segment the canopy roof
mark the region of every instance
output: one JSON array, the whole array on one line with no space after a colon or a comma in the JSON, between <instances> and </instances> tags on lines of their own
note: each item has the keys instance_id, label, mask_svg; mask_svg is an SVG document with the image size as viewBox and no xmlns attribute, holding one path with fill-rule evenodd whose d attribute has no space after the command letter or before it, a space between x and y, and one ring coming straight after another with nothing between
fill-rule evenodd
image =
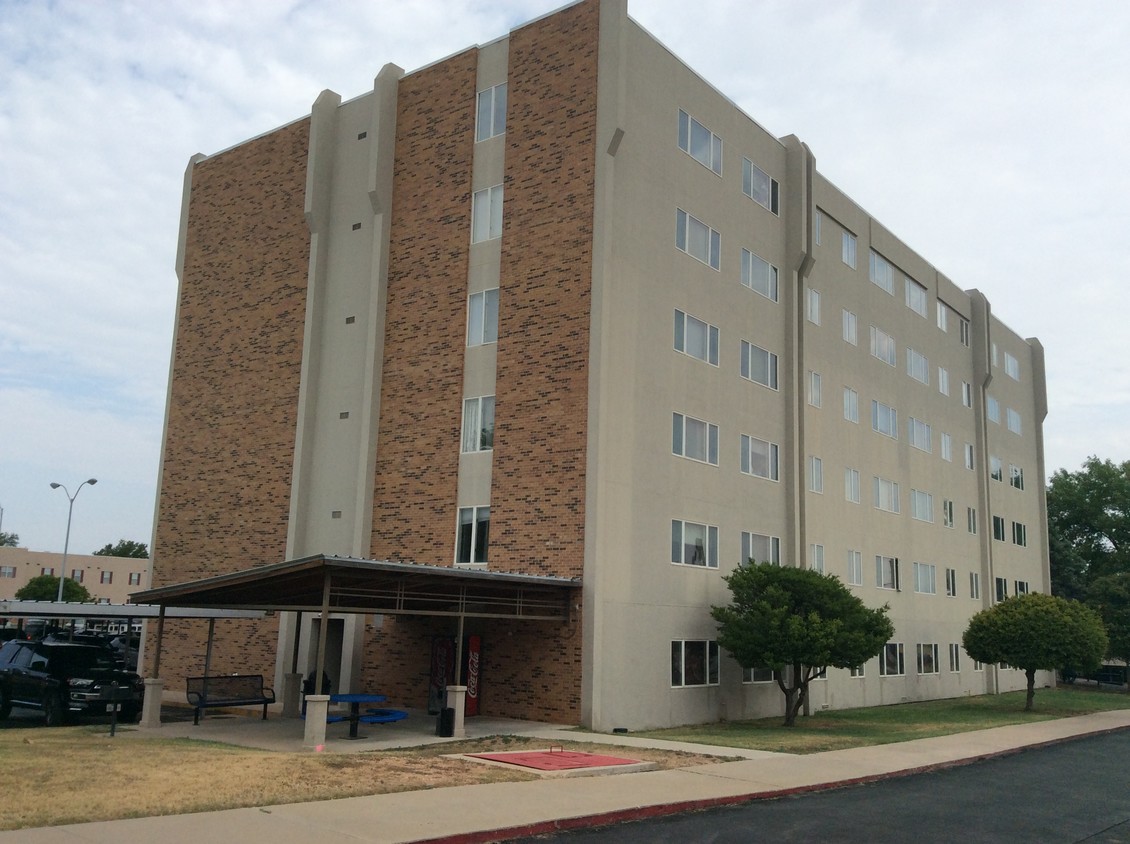
<instances>
[{"instance_id":1,"label":"canopy roof","mask_svg":"<svg viewBox=\"0 0 1130 844\"><path fill-rule=\"evenodd\" d=\"M322 555L318 555L188 582L146 590L130 595L134 602L172 607L225 608L318 612L325 608L334 613L366 613L497 617L565 621L569 616L572 590L581 588L580 578L554 577Z\"/></svg>"}]
</instances>

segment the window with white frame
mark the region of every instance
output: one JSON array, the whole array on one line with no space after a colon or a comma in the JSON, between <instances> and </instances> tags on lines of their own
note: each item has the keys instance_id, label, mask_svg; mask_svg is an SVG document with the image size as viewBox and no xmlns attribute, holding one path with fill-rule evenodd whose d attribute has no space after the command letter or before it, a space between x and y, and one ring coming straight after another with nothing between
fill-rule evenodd
<instances>
[{"instance_id":1,"label":"window with white frame","mask_svg":"<svg viewBox=\"0 0 1130 844\"><path fill-rule=\"evenodd\" d=\"M842 312L842 318L843 340L853 345L858 345L858 322L856 314L845 309Z\"/></svg>"},{"instance_id":2,"label":"window with white frame","mask_svg":"<svg viewBox=\"0 0 1130 844\"><path fill-rule=\"evenodd\" d=\"M842 236L842 248L841 255L843 263L854 269L856 268L857 240L856 236L844 230Z\"/></svg>"},{"instance_id":3,"label":"window with white frame","mask_svg":"<svg viewBox=\"0 0 1130 844\"><path fill-rule=\"evenodd\" d=\"M820 573L824 573L825 569L824 565L824 545L812 543L809 547L809 568Z\"/></svg>"},{"instance_id":4,"label":"window with white frame","mask_svg":"<svg viewBox=\"0 0 1130 844\"><path fill-rule=\"evenodd\" d=\"M812 288L806 288L806 316L809 321L817 325L821 325L820 299L821 301L820 292Z\"/></svg>"},{"instance_id":5,"label":"window with white frame","mask_svg":"<svg viewBox=\"0 0 1130 844\"><path fill-rule=\"evenodd\" d=\"M720 234L701 221L681 209L677 209L676 247L716 270L720 270Z\"/></svg>"},{"instance_id":6,"label":"window with white frame","mask_svg":"<svg viewBox=\"0 0 1130 844\"><path fill-rule=\"evenodd\" d=\"M778 355L746 341L742 340L740 344L740 373L742 377L775 390L778 389Z\"/></svg>"},{"instance_id":7,"label":"window with white frame","mask_svg":"<svg viewBox=\"0 0 1130 844\"><path fill-rule=\"evenodd\" d=\"M885 332L873 325L870 328L870 349L873 356L891 366L895 366L897 358L896 344L893 338Z\"/></svg>"},{"instance_id":8,"label":"window with white frame","mask_svg":"<svg viewBox=\"0 0 1130 844\"><path fill-rule=\"evenodd\" d=\"M484 564L488 562L490 506L459 507L455 563L460 564Z\"/></svg>"},{"instance_id":9,"label":"window with white frame","mask_svg":"<svg viewBox=\"0 0 1130 844\"><path fill-rule=\"evenodd\" d=\"M949 670L952 672L958 672L960 669L960 645L956 643L950 643L948 647L949 649Z\"/></svg>"},{"instance_id":10,"label":"window with white frame","mask_svg":"<svg viewBox=\"0 0 1130 844\"><path fill-rule=\"evenodd\" d=\"M499 238L502 232L503 186L499 184L474 192L472 206L472 242L476 243Z\"/></svg>"},{"instance_id":11,"label":"window with white frame","mask_svg":"<svg viewBox=\"0 0 1130 844\"><path fill-rule=\"evenodd\" d=\"M1023 469L1013 464L1009 464L1009 480L1010 486L1020 490L1024 490L1024 482Z\"/></svg>"},{"instance_id":12,"label":"window with white frame","mask_svg":"<svg viewBox=\"0 0 1130 844\"><path fill-rule=\"evenodd\" d=\"M1021 422L1021 417L1019 412L1007 407L1006 412L1007 427L1009 431L1018 435L1022 433Z\"/></svg>"},{"instance_id":13,"label":"window with white frame","mask_svg":"<svg viewBox=\"0 0 1130 844\"><path fill-rule=\"evenodd\" d=\"M900 512L899 495L899 483L876 476L873 479L873 506L877 509L896 514Z\"/></svg>"},{"instance_id":14,"label":"window with white frame","mask_svg":"<svg viewBox=\"0 0 1130 844\"><path fill-rule=\"evenodd\" d=\"M816 493L823 493L823 477L822 460L820 457L810 456L809 461L809 491Z\"/></svg>"},{"instance_id":15,"label":"window with white frame","mask_svg":"<svg viewBox=\"0 0 1130 844\"><path fill-rule=\"evenodd\" d=\"M850 549L847 552L847 583L850 585L862 585L862 552L858 550Z\"/></svg>"},{"instance_id":16,"label":"window with white frame","mask_svg":"<svg viewBox=\"0 0 1130 844\"><path fill-rule=\"evenodd\" d=\"M54 567L41 567L41 575L45 575L52 576L54 575Z\"/></svg>"},{"instance_id":17,"label":"window with white frame","mask_svg":"<svg viewBox=\"0 0 1130 844\"><path fill-rule=\"evenodd\" d=\"M774 681L774 672L772 668L764 666L755 666L755 667L743 669L743 683L769 683Z\"/></svg>"},{"instance_id":18,"label":"window with white frame","mask_svg":"<svg viewBox=\"0 0 1130 844\"><path fill-rule=\"evenodd\" d=\"M991 345L991 363L994 368L998 365L998 349L997 345L994 341Z\"/></svg>"},{"instance_id":19,"label":"window with white frame","mask_svg":"<svg viewBox=\"0 0 1130 844\"><path fill-rule=\"evenodd\" d=\"M971 333L969 320L959 316L959 339L962 346L969 347L971 344Z\"/></svg>"},{"instance_id":20,"label":"window with white frame","mask_svg":"<svg viewBox=\"0 0 1130 844\"><path fill-rule=\"evenodd\" d=\"M876 567L876 586L881 589L900 590L899 569L899 558L877 555L875 559Z\"/></svg>"},{"instance_id":21,"label":"window with white frame","mask_svg":"<svg viewBox=\"0 0 1130 844\"><path fill-rule=\"evenodd\" d=\"M79 583L84 583L84 576L85 572L81 569L72 569L71 574L71 579Z\"/></svg>"},{"instance_id":22,"label":"window with white frame","mask_svg":"<svg viewBox=\"0 0 1130 844\"><path fill-rule=\"evenodd\" d=\"M718 568L718 527L678 520L671 520L671 563L680 565L713 568Z\"/></svg>"},{"instance_id":23,"label":"window with white frame","mask_svg":"<svg viewBox=\"0 0 1130 844\"><path fill-rule=\"evenodd\" d=\"M1024 580L1016 580L1014 583L1015 592L1013 593L1017 596L1029 594L1030 590L1029 582Z\"/></svg>"},{"instance_id":24,"label":"window with white frame","mask_svg":"<svg viewBox=\"0 0 1130 844\"><path fill-rule=\"evenodd\" d=\"M884 646L879 655L879 676L904 676L904 659L903 644L890 642Z\"/></svg>"},{"instance_id":25,"label":"window with white frame","mask_svg":"<svg viewBox=\"0 0 1130 844\"><path fill-rule=\"evenodd\" d=\"M998 400L991 396L986 396L986 413L989 420L998 424L1000 423L1000 406Z\"/></svg>"},{"instance_id":26,"label":"window with white frame","mask_svg":"<svg viewBox=\"0 0 1130 844\"><path fill-rule=\"evenodd\" d=\"M768 563L775 565L780 565L780 537L765 535L754 532L742 531L741 536L741 565Z\"/></svg>"},{"instance_id":27,"label":"window with white frame","mask_svg":"<svg viewBox=\"0 0 1130 844\"><path fill-rule=\"evenodd\" d=\"M1014 380L1020 381L1020 372L1018 359L1009 353L1005 351L1004 356L1006 374Z\"/></svg>"},{"instance_id":28,"label":"window with white frame","mask_svg":"<svg viewBox=\"0 0 1130 844\"><path fill-rule=\"evenodd\" d=\"M952 436L946 433L942 433L940 450L942 459L948 461L952 461Z\"/></svg>"},{"instance_id":29,"label":"window with white frame","mask_svg":"<svg viewBox=\"0 0 1130 844\"><path fill-rule=\"evenodd\" d=\"M672 413L672 448L673 454L713 465L718 465L718 426L713 424L678 413Z\"/></svg>"},{"instance_id":30,"label":"window with white frame","mask_svg":"<svg viewBox=\"0 0 1130 844\"><path fill-rule=\"evenodd\" d=\"M915 448L924 451L928 453L932 453L932 429L930 425L921 420L911 417L908 419L908 437L910 445Z\"/></svg>"},{"instance_id":31,"label":"window with white frame","mask_svg":"<svg viewBox=\"0 0 1130 844\"><path fill-rule=\"evenodd\" d=\"M822 381L820 373L810 370L808 374L808 403L812 406L817 408L822 407Z\"/></svg>"},{"instance_id":32,"label":"window with white frame","mask_svg":"<svg viewBox=\"0 0 1130 844\"><path fill-rule=\"evenodd\" d=\"M938 384L939 392L943 395L949 396L950 392L949 381L949 374L947 369L940 366L938 368Z\"/></svg>"},{"instance_id":33,"label":"window with white frame","mask_svg":"<svg viewBox=\"0 0 1130 844\"><path fill-rule=\"evenodd\" d=\"M898 437L897 410L877 400L872 400L872 427L876 432L895 439Z\"/></svg>"},{"instance_id":34,"label":"window with white frame","mask_svg":"<svg viewBox=\"0 0 1130 844\"><path fill-rule=\"evenodd\" d=\"M743 193L774 214L779 214L779 186L777 180L773 179L749 160L743 158Z\"/></svg>"},{"instance_id":35,"label":"window with white frame","mask_svg":"<svg viewBox=\"0 0 1130 844\"><path fill-rule=\"evenodd\" d=\"M674 310L674 346L675 350L715 366L719 363L720 332L718 328L679 310Z\"/></svg>"},{"instance_id":36,"label":"window with white frame","mask_svg":"<svg viewBox=\"0 0 1130 844\"><path fill-rule=\"evenodd\" d=\"M700 163L718 175L722 174L722 139L684 111L679 109L679 147Z\"/></svg>"},{"instance_id":37,"label":"window with white frame","mask_svg":"<svg viewBox=\"0 0 1130 844\"><path fill-rule=\"evenodd\" d=\"M909 277L905 277L905 300L906 306L916 313L925 318L927 315L928 304L927 299L927 289L923 286Z\"/></svg>"},{"instance_id":38,"label":"window with white frame","mask_svg":"<svg viewBox=\"0 0 1130 844\"><path fill-rule=\"evenodd\" d=\"M745 286L774 302L778 301L779 294L778 269L773 265L754 253L743 248L741 255L741 283Z\"/></svg>"},{"instance_id":39,"label":"window with white frame","mask_svg":"<svg viewBox=\"0 0 1130 844\"><path fill-rule=\"evenodd\" d=\"M869 265L869 277L872 282L890 294L894 295L893 267L882 255L871 249Z\"/></svg>"},{"instance_id":40,"label":"window with white frame","mask_svg":"<svg viewBox=\"0 0 1130 844\"><path fill-rule=\"evenodd\" d=\"M953 528L955 523L954 516L954 502L949 499L943 499L943 505L942 509L943 513L943 525L948 528Z\"/></svg>"},{"instance_id":41,"label":"window with white frame","mask_svg":"<svg viewBox=\"0 0 1130 844\"><path fill-rule=\"evenodd\" d=\"M851 388L845 386L843 392L843 402L844 418L849 421L857 424L859 420L859 397L857 392Z\"/></svg>"},{"instance_id":42,"label":"window with white frame","mask_svg":"<svg viewBox=\"0 0 1130 844\"><path fill-rule=\"evenodd\" d=\"M672 640L671 645L671 687L713 686L719 684L719 651L717 642L708 640Z\"/></svg>"},{"instance_id":43,"label":"window with white frame","mask_svg":"<svg viewBox=\"0 0 1130 844\"><path fill-rule=\"evenodd\" d=\"M1026 531L1026 525L1015 521L1012 521L1012 540L1014 545L1025 547L1027 546Z\"/></svg>"},{"instance_id":44,"label":"window with white frame","mask_svg":"<svg viewBox=\"0 0 1130 844\"><path fill-rule=\"evenodd\" d=\"M919 674L935 674L939 673L939 646L935 643L924 643L917 645L917 668Z\"/></svg>"},{"instance_id":45,"label":"window with white frame","mask_svg":"<svg viewBox=\"0 0 1130 844\"><path fill-rule=\"evenodd\" d=\"M16 568L13 566L0 566L0 579L14 579L16 576Z\"/></svg>"},{"instance_id":46,"label":"window with white frame","mask_svg":"<svg viewBox=\"0 0 1130 844\"><path fill-rule=\"evenodd\" d=\"M912 566L913 570L914 584L914 592L924 594L936 594L936 565L918 562L914 562Z\"/></svg>"},{"instance_id":47,"label":"window with white frame","mask_svg":"<svg viewBox=\"0 0 1130 844\"><path fill-rule=\"evenodd\" d=\"M912 489L910 497L911 499L911 514L914 519L933 523L933 500L931 494L920 490Z\"/></svg>"},{"instance_id":48,"label":"window with white frame","mask_svg":"<svg viewBox=\"0 0 1130 844\"><path fill-rule=\"evenodd\" d=\"M468 298L467 346L473 346L483 345L497 342L498 336L498 326L499 288L494 288L472 294Z\"/></svg>"},{"instance_id":49,"label":"window with white frame","mask_svg":"<svg viewBox=\"0 0 1130 844\"><path fill-rule=\"evenodd\" d=\"M503 134L505 129L507 102L507 86L505 82L478 92L477 99L476 142L481 141Z\"/></svg>"},{"instance_id":50,"label":"window with white frame","mask_svg":"<svg viewBox=\"0 0 1130 844\"><path fill-rule=\"evenodd\" d=\"M495 424L495 396L481 396L465 399L463 407L462 453L472 453L492 450Z\"/></svg>"},{"instance_id":51,"label":"window with white frame","mask_svg":"<svg viewBox=\"0 0 1130 844\"><path fill-rule=\"evenodd\" d=\"M946 597L956 597L957 593L957 576L956 569L950 568L945 568Z\"/></svg>"},{"instance_id":52,"label":"window with white frame","mask_svg":"<svg viewBox=\"0 0 1130 844\"><path fill-rule=\"evenodd\" d=\"M779 449L777 444L743 434L740 437L741 456L740 465L742 473L775 481L779 480Z\"/></svg>"},{"instance_id":53,"label":"window with white frame","mask_svg":"<svg viewBox=\"0 0 1130 844\"><path fill-rule=\"evenodd\" d=\"M911 348L907 348L906 361L907 373L911 378L924 384L929 385L929 373L930 369L928 360L925 356Z\"/></svg>"},{"instance_id":54,"label":"window with white frame","mask_svg":"<svg viewBox=\"0 0 1130 844\"><path fill-rule=\"evenodd\" d=\"M856 678L861 678L865 677L865 666L862 665L858 666L854 666L849 668L849 677Z\"/></svg>"},{"instance_id":55,"label":"window with white frame","mask_svg":"<svg viewBox=\"0 0 1130 844\"><path fill-rule=\"evenodd\" d=\"M860 483L860 475L858 470L850 467L845 469L845 499L850 502L859 504L861 500Z\"/></svg>"},{"instance_id":56,"label":"window with white frame","mask_svg":"<svg viewBox=\"0 0 1130 844\"><path fill-rule=\"evenodd\" d=\"M990 475L991 479L999 482L1003 482L1003 471L1001 459L995 456L990 455Z\"/></svg>"},{"instance_id":57,"label":"window with white frame","mask_svg":"<svg viewBox=\"0 0 1130 844\"><path fill-rule=\"evenodd\" d=\"M113 571L104 570L100 572L100 583L104 585L112 584L113 580Z\"/></svg>"},{"instance_id":58,"label":"window with white frame","mask_svg":"<svg viewBox=\"0 0 1130 844\"><path fill-rule=\"evenodd\" d=\"M1003 601L1008 597L1007 588L1007 579L1002 577L995 577L995 591L996 601L999 602Z\"/></svg>"},{"instance_id":59,"label":"window with white frame","mask_svg":"<svg viewBox=\"0 0 1130 844\"><path fill-rule=\"evenodd\" d=\"M130 572L128 578L128 584L132 586L140 585L142 576L140 572Z\"/></svg>"},{"instance_id":60,"label":"window with white frame","mask_svg":"<svg viewBox=\"0 0 1130 844\"><path fill-rule=\"evenodd\" d=\"M964 443L964 461L966 469L973 470L975 462L974 446L970 443Z\"/></svg>"},{"instance_id":61,"label":"window with white frame","mask_svg":"<svg viewBox=\"0 0 1130 844\"><path fill-rule=\"evenodd\" d=\"M962 403L964 407L970 408L972 407L973 399L972 384L962 380Z\"/></svg>"},{"instance_id":62,"label":"window with white frame","mask_svg":"<svg viewBox=\"0 0 1130 844\"><path fill-rule=\"evenodd\" d=\"M967 507L967 531L969 534L976 535L978 531L977 509L973 507Z\"/></svg>"},{"instance_id":63,"label":"window with white frame","mask_svg":"<svg viewBox=\"0 0 1130 844\"><path fill-rule=\"evenodd\" d=\"M944 332L948 332L948 306L939 300L936 304L937 325L940 330Z\"/></svg>"},{"instance_id":64,"label":"window with white frame","mask_svg":"<svg viewBox=\"0 0 1130 844\"><path fill-rule=\"evenodd\" d=\"M970 598L979 600L981 596L980 585L980 580L979 573L975 572L970 572Z\"/></svg>"},{"instance_id":65,"label":"window with white frame","mask_svg":"<svg viewBox=\"0 0 1130 844\"><path fill-rule=\"evenodd\" d=\"M821 245L821 235L823 215L821 211L817 209L814 214L814 240L816 245Z\"/></svg>"},{"instance_id":66,"label":"window with white frame","mask_svg":"<svg viewBox=\"0 0 1130 844\"><path fill-rule=\"evenodd\" d=\"M992 515L993 536L994 540L1005 541L1006 537L1005 532L1005 521L1003 517Z\"/></svg>"}]
</instances>

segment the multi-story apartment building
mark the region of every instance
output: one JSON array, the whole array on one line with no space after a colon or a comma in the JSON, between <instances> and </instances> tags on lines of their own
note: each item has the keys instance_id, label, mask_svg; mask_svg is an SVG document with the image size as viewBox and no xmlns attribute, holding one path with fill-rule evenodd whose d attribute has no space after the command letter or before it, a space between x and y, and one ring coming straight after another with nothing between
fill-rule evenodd
<instances>
[{"instance_id":1,"label":"multi-story apartment building","mask_svg":"<svg viewBox=\"0 0 1130 844\"><path fill-rule=\"evenodd\" d=\"M139 591L149 586L149 559L75 554L67 554L67 577L81 583L89 592L93 600L103 603L126 603L130 593ZM13 599L18 591L32 579L42 575L57 576L62 569L63 557L62 553L33 551L17 547L0 547L0 599Z\"/></svg>"},{"instance_id":2,"label":"multi-story apartment building","mask_svg":"<svg viewBox=\"0 0 1130 844\"><path fill-rule=\"evenodd\" d=\"M559 625L467 619L482 642L483 712L627 728L776 714L782 697L762 670L744 671L717 649L709 607L729 600L722 577L751 557L835 574L869 605L890 604L897 635L880 656L856 671L831 670L812 692L811 706L837 708L1022 688L1021 672L973 663L959 646L969 616L1007 594L1049 590L1041 424L1046 412L1042 347L996 319L983 292L962 289L831 184L801 139L771 135L628 17L625 0L584 0L410 74L386 64L370 92L348 101L324 91L307 116L215 155L193 157L186 173L178 268L180 291L154 549L155 587L316 554L582 578L575 614ZM333 678L340 688L377 688L404 705L424 705L432 639L454 635L451 618L352 615L329 624ZM303 673L311 667L310 629L286 614L270 625L241 621L219 630L212 664L221 670L288 671L296 648ZM198 624L166 642L161 665L169 687L197 668L205 634Z\"/></svg>"}]
</instances>

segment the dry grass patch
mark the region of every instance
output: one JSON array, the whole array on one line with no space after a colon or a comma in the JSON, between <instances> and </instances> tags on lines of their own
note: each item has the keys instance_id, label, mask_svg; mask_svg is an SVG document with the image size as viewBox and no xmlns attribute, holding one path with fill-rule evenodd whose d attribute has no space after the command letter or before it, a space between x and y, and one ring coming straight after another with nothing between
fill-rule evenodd
<instances>
[{"instance_id":1,"label":"dry grass patch","mask_svg":"<svg viewBox=\"0 0 1130 844\"><path fill-rule=\"evenodd\" d=\"M0 828L5 830L83 822L300 802L482 783L536 779L535 774L444 757L450 754L544 747L545 741L509 736L416 748L348 754L278 753L186 739L110 738L103 727L86 726L50 729L11 729L0 731L0 766L10 773L0 805ZM571 750L610 753L655 762L665 769L718 761L717 757L578 742L555 743Z\"/></svg>"}]
</instances>

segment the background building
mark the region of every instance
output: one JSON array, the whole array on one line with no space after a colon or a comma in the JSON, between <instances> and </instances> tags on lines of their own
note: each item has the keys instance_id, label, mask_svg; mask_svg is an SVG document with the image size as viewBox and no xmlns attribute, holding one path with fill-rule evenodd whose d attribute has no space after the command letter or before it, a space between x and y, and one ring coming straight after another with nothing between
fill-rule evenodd
<instances>
[{"instance_id":1,"label":"background building","mask_svg":"<svg viewBox=\"0 0 1130 844\"><path fill-rule=\"evenodd\" d=\"M67 577L78 581L87 589L93 600L102 603L126 603L129 594L149 587L149 560L144 558L130 558L67 553ZM58 575L61 569L63 557L62 553L32 551L17 547L0 547L0 599L13 599L16 592L33 578L43 575Z\"/></svg>"},{"instance_id":2,"label":"background building","mask_svg":"<svg viewBox=\"0 0 1130 844\"><path fill-rule=\"evenodd\" d=\"M308 116L212 156L194 156L186 173L178 265L180 291L153 555L155 587L317 553L582 578L582 603L564 625L481 620L464 632L481 636L484 713L637 728L780 712L777 687L718 654L709 607L729 600L722 576L751 556L835 573L871 605L891 604L896 640L859 672L833 670L812 694L813 707L857 706L1022 687L1021 673L972 663L958 644L968 616L1007 593L1049 590L1041 424L1046 412L1042 348L997 321L980 291L963 291L827 180L800 139L773 137L628 18L625 0L584 0L410 74L386 64L369 93L348 101L324 91ZM454 633L450 618L353 616L330 620L327 639L334 688L379 689L401 705L424 705L433 643ZM219 629L212 670L287 671L293 657L308 671L317 626L285 614L269 625L241 621ZM202 668L203 625L179 622L160 665L168 689Z\"/></svg>"}]
</instances>

